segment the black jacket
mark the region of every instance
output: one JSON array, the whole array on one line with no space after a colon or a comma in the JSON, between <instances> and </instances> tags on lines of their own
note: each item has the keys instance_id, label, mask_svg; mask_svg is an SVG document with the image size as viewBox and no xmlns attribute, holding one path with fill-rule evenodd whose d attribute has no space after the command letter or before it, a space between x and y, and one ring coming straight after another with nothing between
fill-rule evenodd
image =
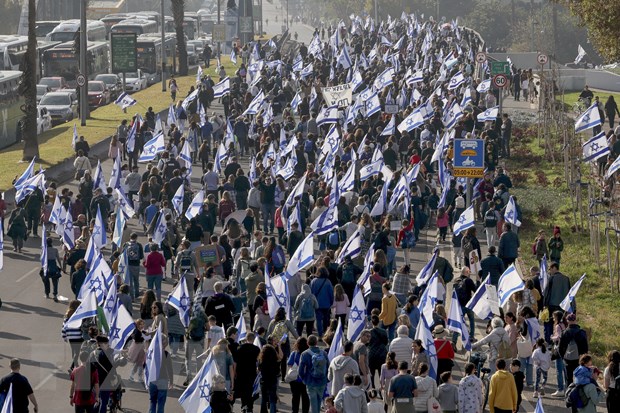
<instances>
[{"instance_id":1,"label":"black jacket","mask_svg":"<svg viewBox=\"0 0 620 413\"><path fill-rule=\"evenodd\" d=\"M559 345L559 354L564 358L566 352L569 344L574 339L578 349L579 356L588 353L588 341L586 332L582 329L577 324L573 324L568 326L568 327L562 334Z\"/></svg>"}]
</instances>

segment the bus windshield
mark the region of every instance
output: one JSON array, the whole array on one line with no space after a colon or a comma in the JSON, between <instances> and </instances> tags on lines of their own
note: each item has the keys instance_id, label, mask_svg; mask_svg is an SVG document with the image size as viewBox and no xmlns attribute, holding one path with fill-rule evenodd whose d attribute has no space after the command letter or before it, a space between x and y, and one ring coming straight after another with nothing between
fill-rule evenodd
<instances>
[{"instance_id":1,"label":"bus windshield","mask_svg":"<svg viewBox=\"0 0 620 413\"><path fill-rule=\"evenodd\" d=\"M52 74L55 76L61 76L68 80L74 80L76 76L78 70L75 58L56 58L47 60L45 70L46 74Z\"/></svg>"},{"instance_id":2,"label":"bus windshield","mask_svg":"<svg viewBox=\"0 0 620 413\"><path fill-rule=\"evenodd\" d=\"M75 32L55 32L57 33L52 33L50 36L51 41L56 41L65 42L72 41L74 40Z\"/></svg>"}]
</instances>

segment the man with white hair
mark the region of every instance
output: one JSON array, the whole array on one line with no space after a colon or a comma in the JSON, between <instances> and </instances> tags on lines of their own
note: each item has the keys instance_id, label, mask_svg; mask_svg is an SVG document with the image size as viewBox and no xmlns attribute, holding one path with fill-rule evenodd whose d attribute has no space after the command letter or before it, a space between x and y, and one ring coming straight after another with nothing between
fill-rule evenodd
<instances>
[{"instance_id":1,"label":"man with white hair","mask_svg":"<svg viewBox=\"0 0 620 413\"><path fill-rule=\"evenodd\" d=\"M495 373L496 369L495 361L500 358L500 347L503 347L502 342L506 343L510 346L508 333L504 330L504 323L502 319L498 317L494 317L491 322L492 331L482 339L472 345L472 350L476 350L488 344L489 348L489 354L488 359L489 367L491 370L491 374Z\"/></svg>"},{"instance_id":2,"label":"man with white hair","mask_svg":"<svg viewBox=\"0 0 620 413\"><path fill-rule=\"evenodd\" d=\"M396 353L396 361L398 362L411 360L412 356L412 348L413 340L409 336L409 331L408 326L402 325L397 328L397 336L391 343L389 347L389 351Z\"/></svg>"}]
</instances>

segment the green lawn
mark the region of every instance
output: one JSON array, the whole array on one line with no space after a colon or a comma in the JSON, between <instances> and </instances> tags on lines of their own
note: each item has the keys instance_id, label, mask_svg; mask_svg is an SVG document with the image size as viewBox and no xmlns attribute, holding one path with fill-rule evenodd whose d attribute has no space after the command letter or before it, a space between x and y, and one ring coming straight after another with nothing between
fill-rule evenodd
<instances>
[{"instance_id":1,"label":"green lawn","mask_svg":"<svg viewBox=\"0 0 620 413\"><path fill-rule=\"evenodd\" d=\"M599 98L604 104L610 95L614 96L615 101L620 105L620 93L609 93L611 92L593 90L594 95L599 97ZM578 101L578 97L581 92L573 92L569 93L564 93L563 98L564 96L564 101L565 107L569 109L572 108L573 104ZM562 95L560 95L556 98L560 101L562 100Z\"/></svg>"},{"instance_id":2,"label":"green lawn","mask_svg":"<svg viewBox=\"0 0 620 413\"><path fill-rule=\"evenodd\" d=\"M91 146L112 135L120 122L124 119L130 119L137 112L144 114L150 105L156 113L167 108L171 104L170 92L161 92L161 84L155 84L147 89L132 95L137 101L137 105L131 107L126 114L117 106L112 103L92 111L86 127L79 127L80 121L75 121L78 125L78 134L83 135ZM71 146L73 126L73 122L59 125L39 136L39 162L45 169L74 157ZM9 189L14 178L25 170L27 163L21 164L23 144L19 143L0 151L0 192ZM192 74L185 77L178 77L179 92L176 98L184 98L192 85L195 85L195 69ZM222 56L221 61L229 75L233 75L236 70L235 66L230 63L228 56ZM213 66L209 69L204 69L206 74L215 75L215 67ZM49 179L54 179L50 175Z\"/></svg>"},{"instance_id":3,"label":"green lawn","mask_svg":"<svg viewBox=\"0 0 620 413\"><path fill-rule=\"evenodd\" d=\"M511 192L516 195L523 210L524 222L519 232L521 244L521 255L527 268L538 264L531 252L538 230L544 229L549 239L555 225L560 226L565 247L562 255L561 271L570 277L574 284L583 273L588 274L577 295L577 310L581 326L592 328L591 351L599 366L604 365L607 352L620 347L620 338L617 333L620 329L620 314L618 293L611 293L608 273L606 267L606 249L604 233L601 237L601 269L598 268L596 258L590 251L589 231L577 231L574 224L572 202L563 176L564 172L562 162L555 165L545 159L539 146L535 135L526 131L519 143L515 142L516 155L507 161L507 168L515 178L515 187ZM587 202L587 191L584 192L584 202ZM583 223L587 229L587 221Z\"/></svg>"}]
</instances>

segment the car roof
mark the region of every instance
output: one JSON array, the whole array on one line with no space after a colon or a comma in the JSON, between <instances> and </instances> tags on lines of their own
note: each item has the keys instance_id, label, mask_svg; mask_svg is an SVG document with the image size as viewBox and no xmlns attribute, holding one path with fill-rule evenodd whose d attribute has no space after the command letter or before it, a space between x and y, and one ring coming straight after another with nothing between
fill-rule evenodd
<instances>
[{"instance_id":1,"label":"car roof","mask_svg":"<svg viewBox=\"0 0 620 413\"><path fill-rule=\"evenodd\" d=\"M70 90L66 90L62 91L49 92L45 95L53 96L57 96L62 95L70 96L75 94L75 92Z\"/></svg>"}]
</instances>

